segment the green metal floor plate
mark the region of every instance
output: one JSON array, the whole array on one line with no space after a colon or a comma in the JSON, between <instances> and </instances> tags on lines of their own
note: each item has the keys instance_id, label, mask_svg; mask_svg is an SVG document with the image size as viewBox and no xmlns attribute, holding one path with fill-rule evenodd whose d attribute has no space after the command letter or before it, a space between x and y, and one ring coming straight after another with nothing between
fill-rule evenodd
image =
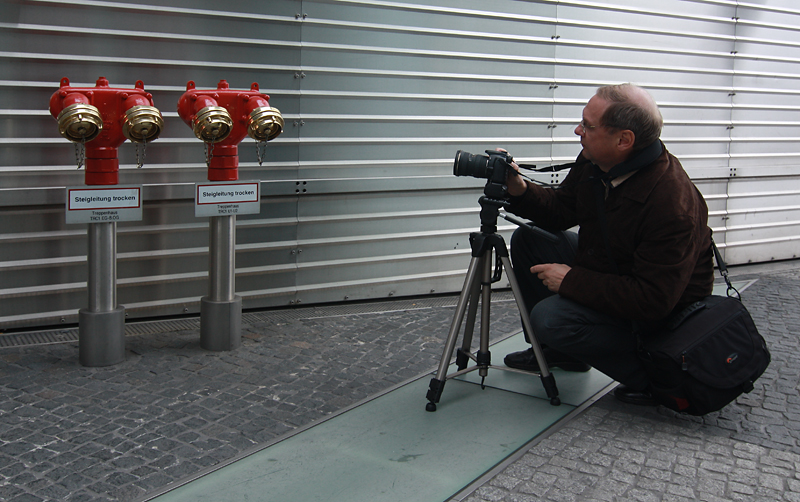
<instances>
[{"instance_id":1,"label":"green metal floor plate","mask_svg":"<svg viewBox=\"0 0 800 502\"><path fill-rule=\"evenodd\" d=\"M425 412L428 378L420 379L335 417L156 498L160 502L178 501L265 500L286 502L337 501L444 501L507 457L574 409L570 405L552 406L548 401L517 393L490 388L483 389L468 383L452 380L447 383L438 412Z\"/></svg>"},{"instance_id":2,"label":"green metal floor plate","mask_svg":"<svg viewBox=\"0 0 800 502\"><path fill-rule=\"evenodd\" d=\"M552 406L537 376L490 369L483 389L478 385L480 378L475 371L446 382L436 413L424 411L430 375L413 381L326 420L150 499L162 502L189 501L194 502L232 500L239 501L326 502L391 502L411 500L418 502L438 502L447 500L510 456L537 436L608 386L613 380L594 370L584 373L553 371L562 405ZM505 354L529 347L520 333L491 346L492 356L500 362ZM724 288L715 287L715 294L724 294ZM750 284L734 284L743 288Z\"/></svg>"},{"instance_id":3,"label":"green metal floor plate","mask_svg":"<svg viewBox=\"0 0 800 502\"><path fill-rule=\"evenodd\" d=\"M477 479L607 386L612 380L594 370L584 373L554 372L562 401L560 406L551 405L537 376L491 369L485 390L475 384L476 372L447 381L436 413L425 411L427 388L432 375L420 378L307 429L152 499L161 502L239 500L274 500L283 502L340 501L344 502L445 501ZM501 354L525 348L527 344L520 333L492 346L492 351Z\"/></svg>"}]
</instances>

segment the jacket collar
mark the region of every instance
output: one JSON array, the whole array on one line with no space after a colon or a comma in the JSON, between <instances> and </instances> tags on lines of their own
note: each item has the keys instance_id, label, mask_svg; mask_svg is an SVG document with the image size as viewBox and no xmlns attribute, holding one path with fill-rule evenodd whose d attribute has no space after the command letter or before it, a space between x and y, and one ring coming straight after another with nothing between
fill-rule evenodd
<instances>
[{"instance_id":1,"label":"jacket collar","mask_svg":"<svg viewBox=\"0 0 800 502\"><path fill-rule=\"evenodd\" d=\"M663 145L659 139L652 143L627 160L615 165L612 169L597 178L607 183L621 176L631 173L651 164L660 157L663 151Z\"/></svg>"}]
</instances>

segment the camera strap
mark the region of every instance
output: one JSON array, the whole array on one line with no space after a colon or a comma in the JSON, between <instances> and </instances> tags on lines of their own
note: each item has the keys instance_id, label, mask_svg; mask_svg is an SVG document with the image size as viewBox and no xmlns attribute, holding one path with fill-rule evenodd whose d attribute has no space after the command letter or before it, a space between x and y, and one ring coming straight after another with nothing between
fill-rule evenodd
<instances>
[{"instance_id":1,"label":"camera strap","mask_svg":"<svg viewBox=\"0 0 800 502\"><path fill-rule=\"evenodd\" d=\"M520 167L531 170L537 172L555 172L574 167L580 163L577 162L573 162L565 164L559 165L549 166L542 168L538 168L534 165L519 164Z\"/></svg>"}]
</instances>

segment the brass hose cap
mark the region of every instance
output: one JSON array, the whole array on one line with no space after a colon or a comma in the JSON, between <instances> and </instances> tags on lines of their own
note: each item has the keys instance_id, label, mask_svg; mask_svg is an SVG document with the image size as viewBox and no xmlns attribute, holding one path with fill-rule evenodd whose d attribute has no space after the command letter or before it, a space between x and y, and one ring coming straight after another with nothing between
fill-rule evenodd
<instances>
[{"instance_id":1,"label":"brass hose cap","mask_svg":"<svg viewBox=\"0 0 800 502\"><path fill-rule=\"evenodd\" d=\"M158 138L164 126L164 120L158 109L152 106L144 105L139 105L132 107L126 111L122 126L122 131L125 137L133 142L140 143L146 143L154 140Z\"/></svg>"},{"instance_id":2,"label":"brass hose cap","mask_svg":"<svg viewBox=\"0 0 800 502\"><path fill-rule=\"evenodd\" d=\"M222 141L231 133L233 122L229 113L224 107L216 106L209 106L203 108L197 113L193 122L193 131L197 138L207 143L214 143Z\"/></svg>"},{"instance_id":3,"label":"brass hose cap","mask_svg":"<svg viewBox=\"0 0 800 502\"><path fill-rule=\"evenodd\" d=\"M99 135L103 128L103 120L98 109L91 105L80 103L75 103L64 108L58 115L57 120L60 134L65 138L76 143L86 142L90 141Z\"/></svg>"},{"instance_id":4,"label":"brass hose cap","mask_svg":"<svg viewBox=\"0 0 800 502\"><path fill-rule=\"evenodd\" d=\"M248 123L248 132L249 136L257 141L269 141L280 135L283 131L284 125L284 120L279 110L275 108L267 107L260 107L255 109L250 113Z\"/></svg>"}]
</instances>

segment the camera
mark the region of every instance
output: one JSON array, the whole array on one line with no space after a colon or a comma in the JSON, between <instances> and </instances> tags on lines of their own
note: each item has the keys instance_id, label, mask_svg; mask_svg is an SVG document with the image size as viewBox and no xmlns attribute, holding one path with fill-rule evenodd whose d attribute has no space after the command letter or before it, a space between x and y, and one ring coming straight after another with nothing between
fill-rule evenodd
<instances>
[{"instance_id":1,"label":"camera","mask_svg":"<svg viewBox=\"0 0 800 502\"><path fill-rule=\"evenodd\" d=\"M507 196L506 176L510 169L513 173L511 164L514 158L505 151L485 150L486 155L480 155L458 150L455 157L453 172L454 176L469 176L486 179L487 183L484 192L487 197L498 200L505 200Z\"/></svg>"}]
</instances>

